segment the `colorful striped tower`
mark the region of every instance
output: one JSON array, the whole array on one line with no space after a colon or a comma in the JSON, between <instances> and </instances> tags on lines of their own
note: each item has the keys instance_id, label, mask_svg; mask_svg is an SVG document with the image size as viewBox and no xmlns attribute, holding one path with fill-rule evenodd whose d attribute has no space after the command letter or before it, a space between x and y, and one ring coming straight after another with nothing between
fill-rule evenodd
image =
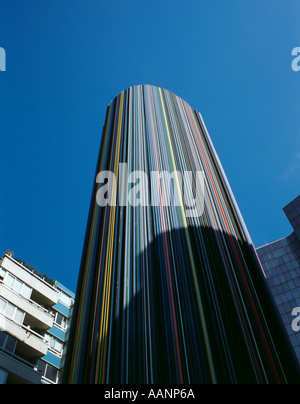
<instances>
[{"instance_id":1,"label":"colorful striped tower","mask_svg":"<svg viewBox=\"0 0 300 404\"><path fill-rule=\"evenodd\" d=\"M261 266L221 165L200 114L194 110L183 100L167 90L147 85L130 87L116 97L108 107L101 143L83 252L63 383L77 384L126 383L288 383L299 381L299 367L270 294ZM192 203L196 204L196 172L203 174L202 206L194 215ZM166 182L161 176L153 187L153 174L167 173Z\"/></svg>"}]
</instances>

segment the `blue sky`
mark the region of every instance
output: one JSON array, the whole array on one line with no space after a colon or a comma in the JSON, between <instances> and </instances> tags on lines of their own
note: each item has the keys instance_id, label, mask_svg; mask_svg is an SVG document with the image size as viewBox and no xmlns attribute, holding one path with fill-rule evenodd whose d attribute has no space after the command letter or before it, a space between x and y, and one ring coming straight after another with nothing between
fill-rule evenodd
<instances>
[{"instance_id":1,"label":"blue sky","mask_svg":"<svg viewBox=\"0 0 300 404\"><path fill-rule=\"evenodd\" d=\"M283 237L292 231L282 211L283 207L300 193L300 127L299 118L300 96L300 73L291 69L292 49L300 45L300 4L298 0L247 1L234 0L150 1L52 0L0 1L0 47L6 48L7 72L0 72L0 133L1 169L0 218L0 252L8 249L46 275L75 291L101 133L107 105L123 89L136 84L152 84L168 89L184 99L202 114L256 247Z\"/></svg>"}]
</instances>

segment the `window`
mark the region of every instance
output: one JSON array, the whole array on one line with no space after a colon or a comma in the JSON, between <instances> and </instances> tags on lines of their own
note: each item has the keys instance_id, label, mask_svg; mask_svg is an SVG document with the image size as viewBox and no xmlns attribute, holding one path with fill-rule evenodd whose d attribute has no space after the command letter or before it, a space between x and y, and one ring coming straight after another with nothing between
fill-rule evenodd
<instances>
[{"instance_id":1,"label":"window","mask_svg":"<svg viewBox=\"0 0 300 404\"><path fill-rule=\"evenodd\" d=\"M25 314L25 312L3 299L1 297L0 299L0 312L6 316L7 317L21 324L22 324Z\"/></svg>"},{"instance_id":2,"label":"window","mask_svg":"<svg viewBox=\"0 0 300 404\"><path fill-rule=\"evenodd\" d=\"M15 279L14 286L13 288L15 288L13 289L19 293L21 293L21 290L23 286L23 283L17 279Z\"/></svg>"},{"instance_id":3,"label":"window","mask_svg":"<svg viewBox=\"0 0 300 404\"><path fill-rule=\"evenodd\" d=\"M0 312L3 313L4 313L6 305L6 301L0 298Z\"/></svg>"},{"instance_id":4,"label":"window","mask_svg":"<svg viewBox=\"0 0 300 404\"><path fill-rule=\"evenodd\" d=\"M42 377L43 377L55 383L57 382L58 374L58 369L42 360L39 360L37 368L42 375Z\"/></svg>"},{"instance_id":5,"label":"window","mask_svg":"<svg viewBox=\"0 0 300 404\"><path fill-rule=\"evenodd\" d=\"M17 308L14 316L14 320L19 323L22 323L23 322L24 312L21 310Z\"/></svg>"},{"instance_id":6,"label":"window","mask_svg":"<svg viewBox=\"0 0 300 404\"><path fill-rule=\"evenodd\" d=\"M13 285L15 279L11 274L7 273L5 280L5 284L10 287L11 287L12 289Z\"/></svg>"},{"instance_id":7,"label":"window","mask_svg":"<svg viewBox=\"0 0 300 404\"><path fill-rule=\"evenodd\" d=\"M65 293L61 291L60 293L59 300L67 306L70 307L72 304L73 300L70 296Z\"/></svg>"},{"instance_id":8,"label":"window","mask_svg":"<svg viewBox=\"0 0 300 404\"><path fill-rule=\"evenodd\" d=\"M22 291L22 295L27 298L30 299L32 290L30 287L25 284L24 283Z\"/></svg>"},{"instance_id":9,"label":"window","mask_svg":"<svg viewBox=\"0 0 300 404\"><path fill-rule=\"evenodd\" d=\"M11 353L14 353L16 348L17 340L11 336L5 333L0 331L0 347Z\"/></svg>"},{"instance_id":10,"label":"window","mask_svg":"<svg viewBox=\"0 0 300 404\"><path fill-rule=\"evenodd\" d=\"M5 315L10 318L13 318L14 317L15 309L16 307L10 303L8 302L7 302L5 311Z\"/></svg>"},{"instance_id":11,"label":"window","mask_svg":"<svg viewBox=\"0 0 300 404\"><path fill-rule=\"evenodd\" d=\"M55 320L54 320L56 324L60 326L61 328L66 329L67 327L67 318L60 313L58 312L56 312L55 316Z\"/></svg>"},{"instance_id":12,"label":"window","mask_svg":"<svg viewBox=\"0 0 300 404\"><path fill-rule=\"evenodd\" d=\"M47 364L45 376L48 379L54 382L56 382L58 373L58 369L57 369L53 366L49 364Z\"/></svg>"},{"instance_id":13,"label":"window","mask_svg":"<svg viewBox=\"0 0 300 404\"><path fill-rule=\"evenodd\" d=\"M283 255L284 253L283 249L280 248L275 251L274 252L274 256L278 258L279 257Z\"/></svg>"},{"instance_id":14,"label":"window","mask_svg":"<svg viewBox=\"0 0 300 404\"><path fill-rule=\"evenodd\" d=\"M49 345L51 349L52 349L58 353L60 353L61 354L63 350L63 343L59 340L53 336L47 334L46 333L45 338Z\"/></svg>"},{"instance_id":15,"label":"window","mask_svg":"<svg viewBox=\"0 0 300 404\"><path fill-rule=\"evenodd\" d=\"M9 335L7 335L7 339L5 344L5 348L8 352L13 353L14 353L17 342L17 340Z\"/></svg>"},{"instance_id":16,"label":"window","mask_svg":"<svg viewBox=\"0 0 300 404\"><path fill-rule=\"evenodd\" d=\"M53 338L51 347L58 352L62 353L63 345L63 343L58 340L54 339Z\"/></svg>"},{"instance_id":17,"label":"window","mask_svg":"<svg viewBox=\"0 0 300 404\"><path fill-rule=\"evenodd\" d=\"M1 347L3 348L5 343L6 335L4 332L0 331L0 347Z\"/></svg>"},{"instance_id":18,"label":"window","mask_svg":"<svg viewBox=\"0 0 300 404\"><path fill-rule=\"evenodd\" d=\"M31 288L23 282L13 276L9 273L7 273L5 278L4 281L5 284L14 290L18 293L29 299L30 299L32 288Z\"/></svg>"}]
</instances>

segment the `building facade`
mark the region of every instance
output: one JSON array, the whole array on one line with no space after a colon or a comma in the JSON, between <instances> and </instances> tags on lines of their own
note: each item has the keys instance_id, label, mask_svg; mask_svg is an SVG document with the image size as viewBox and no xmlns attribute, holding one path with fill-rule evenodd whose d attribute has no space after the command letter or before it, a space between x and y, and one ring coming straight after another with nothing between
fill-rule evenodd
<instances>
[{"instance_id":1,"label":"building facade","mask_svg":"<svg viewBox=\"0 0 300 404\"><path fill-rule=\"evenodd\" d=\"M279 240L258 248L257 252L267 278L268 283L271 289L285 325L289 336L300 363L300 195L286 206L283 210L294 231L288 236Z\"/></svg>"},{"instance_id":2,"label":"building facade","mask_svg":"<svg viewBox=\"0 0 300 404\"><path fill-rule=\"evenodd\" d=\"M10 253L6 253L0 261L0 384L59 384L62 370L68 330L73 302L74 295L60 284L42 275L18 259L14 259Z\"/></svg>"},{"instance_id":3,"label":"building facade","mask_svg":"<svg viewBox=\"0 0 300 404\"><path fill-rule=\"evenodd\" d=\"M131 87L116 97L108 107L101 142L79 277L63 381L70 384L129 383L281 383L299 381L299 366L263 274L258 258L201 115L173 93L158 87L145 85Z\"/></svg>"},{"instance_id":4,"label":"building facade","mask_svg":"<svg viewBox=\"0 0 300 404\"><path fill-rule=\"evenodd\" d=\"M70 325L75 296L73 292L57 281L55 281L55 288L58 293L58 301L51 309L51 313L53 316L53 326L45 333L44 337L48 344L48 349L47 354L38 361L37 366L38 371L41 373L41 382L44 384L60 384L62 379L62 375L67 346Z\"/></svg>"}]
</instances>

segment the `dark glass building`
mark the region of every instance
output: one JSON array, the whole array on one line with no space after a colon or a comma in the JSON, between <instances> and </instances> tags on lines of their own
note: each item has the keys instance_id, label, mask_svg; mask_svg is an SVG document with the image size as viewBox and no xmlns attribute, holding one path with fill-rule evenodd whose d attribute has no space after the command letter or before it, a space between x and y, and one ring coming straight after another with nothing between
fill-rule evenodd
<instances>
[{"instance_id":1,"label":"dark glass building","mask_svg":"<svg viewBox=\"0 0 300 404\"><path fill-rule=\"evenodd\" d=\"M300 195L283 209L294 231L289 236L256 249L264 270L269 284L277 304L291 341L300 363L300 269Z\"/></svg>"},{"instance_id":2,"label":"dark glass building","mask_svg":"<svg viewBox=\"0 0 300 404\"><path fill-rule=\"evenodd\" d=\"M268 287L256 253L201 115L180 98L167 90L149 85L131 87L119 94L108 107L102 137L83 252L64 376L64 383L285 383L299 381L299 365Z\"/></svg>"}]
</instances>

